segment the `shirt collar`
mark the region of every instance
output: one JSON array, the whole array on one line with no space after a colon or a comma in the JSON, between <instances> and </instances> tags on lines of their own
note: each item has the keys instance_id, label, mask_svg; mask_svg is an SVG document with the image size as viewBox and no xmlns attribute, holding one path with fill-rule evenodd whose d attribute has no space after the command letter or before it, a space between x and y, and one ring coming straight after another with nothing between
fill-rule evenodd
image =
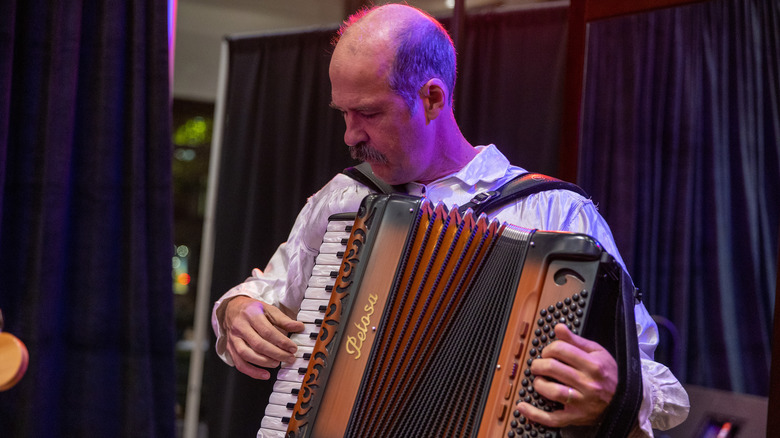
<instances>
[{"instance_id":1,"label":"shirt collar","mask_svg":"<svg viewBox=\"0 0 780 438\"><path fill-rule=\"evenodd\" d=\"M453 179L461 182L467 186L475 186L481 181L489 184L498 180L506 175L510 166L509 160L499 151L495 145L491 144L486 146L476 146L477 151L477 155L459 171L439 179L427 185L432 188L437 187L447 186L454 183L457 184ZM425 185L415 182L411 182L406 185L406 191L410 194L424 197L427 193L427 189Z\"/></svg>"},{"instance_id":2,"label":"shirt collar","mask_svg":"<svg viewBox=\"0 0 780 438\"><path fill-rule=\"evenodd\" d=\"M508 159L499 151L495 145L491 144L486 146L477 146L477 155L459 171L447 178L456 178L461 180L467 185L475 185L478 181L492 182L497 180L505 175L510 165Z\"/></svg>"}]
</instances>

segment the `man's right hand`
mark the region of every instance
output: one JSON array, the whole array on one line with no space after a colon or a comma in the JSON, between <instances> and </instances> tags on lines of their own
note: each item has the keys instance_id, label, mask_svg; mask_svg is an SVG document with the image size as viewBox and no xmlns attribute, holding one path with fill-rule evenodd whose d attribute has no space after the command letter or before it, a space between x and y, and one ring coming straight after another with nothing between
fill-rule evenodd
<instances>
[{"instance_id":1,"label":"man's right hand","mask_svg":"<svg viewBox=\"0 0 780 438\"><path fill-rule=\"evenodd\" d=\"M224 303L224 316L222 320L226 338L226 347L237 369L243 373L256 379L266 380L270 378L271 374L266 368L275 368L282 362L292 362L297 348L296 344L286 336L290 332L298 332L303 331L304 327L302 323L291 318L280 308L246 296L237 296Z\"/></svg>"}]
</instances>

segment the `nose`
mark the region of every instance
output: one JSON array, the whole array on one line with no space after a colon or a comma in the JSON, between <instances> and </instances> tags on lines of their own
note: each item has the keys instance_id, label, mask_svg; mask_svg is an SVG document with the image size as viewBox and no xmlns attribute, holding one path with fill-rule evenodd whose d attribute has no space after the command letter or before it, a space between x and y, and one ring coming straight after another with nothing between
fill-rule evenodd
<instances>
[{"instance_id":1,"label":"nose","mask_svg":"<svg viewBox=\"0 0 780 438\"><path fill-rule=\"evenodd\" d=\"M346 126L344 137L344 142L349 146L354 146L357 144L368 140L368 136L356 116L347 113L344 118Z\"/></svg>"}]
</instances>

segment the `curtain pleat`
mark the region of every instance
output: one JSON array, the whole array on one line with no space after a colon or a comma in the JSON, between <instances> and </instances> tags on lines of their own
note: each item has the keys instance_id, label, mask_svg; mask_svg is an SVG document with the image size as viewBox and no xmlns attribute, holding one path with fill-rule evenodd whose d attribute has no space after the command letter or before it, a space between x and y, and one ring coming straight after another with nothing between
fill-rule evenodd
<instances>
[{"instance_id":1,"label":"curtain pleat","mask_svg":"<svg viewBox=\"0 0 780 438\"><path fill-rule=\"evenodd\" d=\"M676 348L683 353L676 372L683 382L721 389L766 395L771 351L771 330L780 207L775 190L780 182L780 108L777 89L780 84L779 3L756 0L717 0L590 23L583 109L580 182L600 203L601 211L613 229L618 244L651 313L669 317L682 334L676 345L662 344L662 350Z\"/></svg>"},{"instance_id":2,"label":"curtain pleat","mask_svg":"<svg viewBox=\"0 0 780 438\"><path fill-rule=\"evenodd\" d=\"M0 305L6 317L7 329L25 342L31 354L28 372L14 389L0 394L0 430L12 437L62 436L173 437L175 400L173 351L174 343L171 270L172 234L170 103L168 76L167 16L166 2L83 1L34 0L2 2L0 41L0 105L0 251Z\"/></svg>"}]
</instances>

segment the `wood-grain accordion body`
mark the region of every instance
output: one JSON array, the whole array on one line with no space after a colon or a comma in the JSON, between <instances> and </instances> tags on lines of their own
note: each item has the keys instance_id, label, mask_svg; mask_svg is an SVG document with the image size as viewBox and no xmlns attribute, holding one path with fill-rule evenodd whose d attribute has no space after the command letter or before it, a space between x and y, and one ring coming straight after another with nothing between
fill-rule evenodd
<instances>
[{"instance_id":1,"label":"wood-grain accordion body","mask_svg":"<svg viewBox=\"0 0 780 438\"><path fill-rule=\"evenodd\" d=\"M532 424L515 413L514 405L521 399L545 409L560 409L560 404L547 400L534 391L530 364L554 338L553 325L563 323L584 336L600 341L615 355L624 354L609 345L619 299L622 268L591 238L581 234L527 230L475 217L406 195L371 195L364 200L357 215L329 301L306 367L287 429L288 437L357 437L530 436L559 436L559 431Z\"/></svg>"}]
</instances>

